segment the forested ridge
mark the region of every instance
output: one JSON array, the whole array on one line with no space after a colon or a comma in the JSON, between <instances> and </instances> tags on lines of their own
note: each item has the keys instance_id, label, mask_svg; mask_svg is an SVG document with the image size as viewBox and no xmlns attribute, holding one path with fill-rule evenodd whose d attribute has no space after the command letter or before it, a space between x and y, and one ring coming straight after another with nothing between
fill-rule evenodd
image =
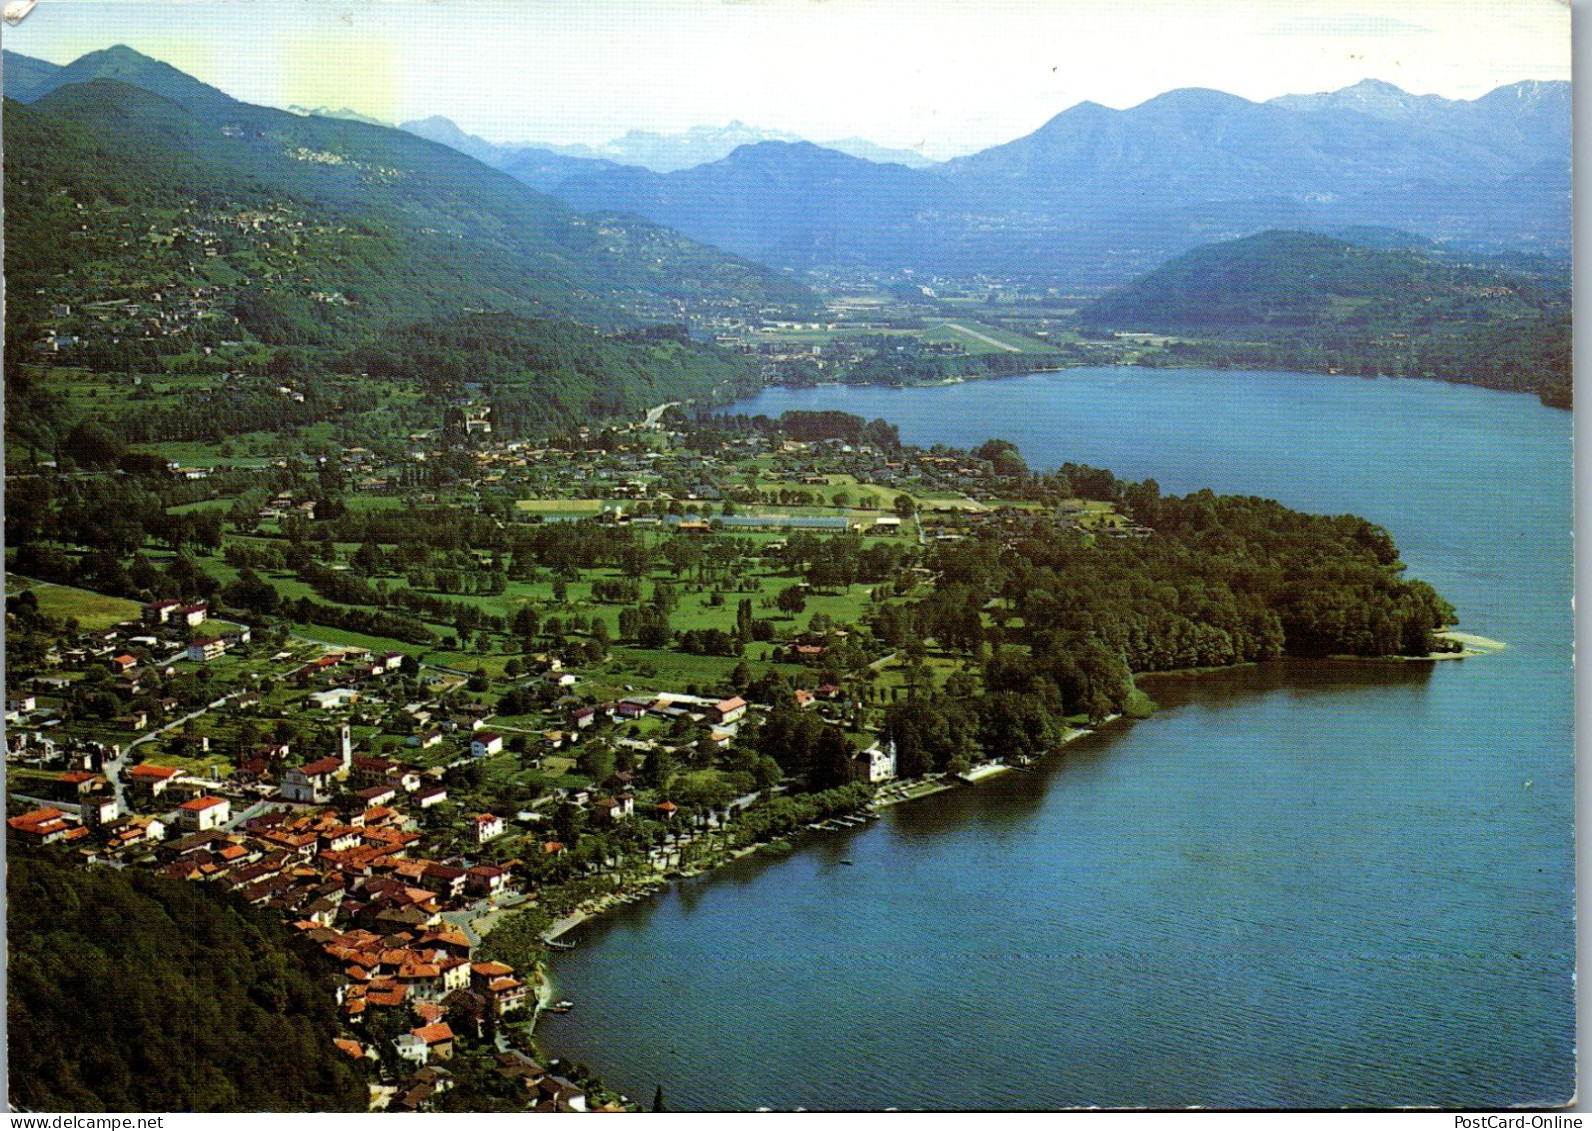
<instances>
[{"instance_id":1,"label":"forested ridge","mask_svg":"<svg viewBox=\"0 0 1592 1131\"><path fill-rule=\"evenodd\" d=\"M653 328L648 333L606 337L580 325L531 319L507 314L471 314L399 328L353 351L336 364L347 372L416 383L434 395L457 395L469 388L491 397L494 432L517 436L638 410L672 397L707 397L714 393L749 393L758 387L756 367L748 359L690 341L683 327Z\"/></svg>"},{"instance_id":2,"label":"forested ridge","mask_svg":"<svg viewBox=\"0 0 1592 1131\"><path fill-rule=\"evenodd\" d=\"M1055 748L1073 715L1095 720L1148 707L1135 688L1133 674L1227 666L1286 657L1424 657L1451 647L1434 634L1457 619L1453 608L1425 582L1406 579L1388 532L1356 516L1319 516L1293 511L1272 500L1198 492L1185 497L1162 497L1153 481L1128 484L1096 469L1074 468L1073 473L1102 486L1141 523L1140 536L1115 538L1058 528L1050 516L1033 516L941 549L929 560L939 578L930 598L882 612L873 627L885 640L911 648L922 638L984 657L981 695L972 680L948 684L943 696L890 708L884 728L897 744L902 774L920 773L987 756L1025 759Z\"/></svg>"},{"instance_id":3,"label":"forested ridge","mask_svg":"<svg viewBox=\"0 0 1592 1131\"><path fill-rule=\"evenodd\" d=\"M1197 248L1085 307L1079 316L1086 325L1199 336L1208 340L1173 344L1168 354L1183 363L1329 370L1367 375L1424 376L1511 390L1537 392L1548 403L1568 404L1570 395L1570 298L1568 272L1524 257L1474 264L1430 246L1366 246L1313 233L1273 231Z\"/></svg>"},{"instance_id":4,"label":"forested ridge","mask_svg":"<svg viewBox=\"0 0 1592 1131\"><path fill-rule=\"evenodd\" d=\"M40 1111L363 1111L367 1089L353 1063L330 1043L337 1034L337 1003L320 962L293 949L285 927L261 914L231 904L209 886L167 880L139 870L81 869L49 851L28 851L12 844L8 852L8 1061L11 1103Z\"/></svg>"}]
</instances>

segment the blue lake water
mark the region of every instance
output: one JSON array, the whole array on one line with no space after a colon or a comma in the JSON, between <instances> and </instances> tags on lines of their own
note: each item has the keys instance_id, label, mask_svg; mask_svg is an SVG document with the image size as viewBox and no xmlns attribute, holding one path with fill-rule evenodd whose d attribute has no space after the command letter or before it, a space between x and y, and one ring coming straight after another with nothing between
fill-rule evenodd
<instances>
[{"instance_id":1,"label":"blue lake water","mask_svg":"<svg viewBox=\"0 0 1592 1131\"><path fill-rule=\"evenodd\" d=\"M966 447L995 435L1016 441L1033 467L1087 462L1182 493L1198 489L1268 496L1309 512L1355 512L1390 528L1408 565L1457 605L1465 629L1511 644L1495 656L1432 664L1273 664L1212 676L1144 681L1163 709L1150 719L1081 740L1042 768L893 809L866 830L810 838L783 860L748 860L589 925L580 949L557 958L553 978L578 1009L543 1022L543 1040L643 1100L661 1082L673 1109L826 1108L1026 1109L1083 1106L1487 1106L1565 1102L1574 1091L1574 945L1571 417L1525 396L1437 383L1296 375L1097 369L928 389L768 390L740 410L835 409L898 423L905 442Z\"/></svg>"}]
</instances>

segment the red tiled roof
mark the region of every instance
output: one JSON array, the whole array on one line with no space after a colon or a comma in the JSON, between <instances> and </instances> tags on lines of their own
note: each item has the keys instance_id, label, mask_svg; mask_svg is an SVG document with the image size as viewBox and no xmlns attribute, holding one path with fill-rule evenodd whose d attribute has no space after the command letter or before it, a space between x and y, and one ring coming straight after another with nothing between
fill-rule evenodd
<instances>
[{"instance_id":1,"label":"red tiled roof","mask_svg":"<svg viewBox=\"0 0 1592 1131\"><path fill-rule=\"evenodd\" d=\"M181 773L180 768L159 766L143 763L130 770L131 777L149 780L167 780Z\"/></svg>"},{"instance_id":2,"label":"red tiled roof","mask_svg":"<svg viewBox=\"0 0 1592 1131\"><path fill-rule=\"evenodd\" d=\"M182 803L178 809L193 812L200 812L208 810L220 805L229 804L223 797L205 796Z\"/></svg>"},{"instance_id":3,"label":"red tiled roof","mask_svg":"<svg viewBox=\"0 0 1592 1131\"><path fill-rule=\"evenodd\" d=\"M438 1022L411 1030L412 1035L418 1037L428 1045L449 1041L455 1037L447 1022Z\"/></svg>"}]
</instances>

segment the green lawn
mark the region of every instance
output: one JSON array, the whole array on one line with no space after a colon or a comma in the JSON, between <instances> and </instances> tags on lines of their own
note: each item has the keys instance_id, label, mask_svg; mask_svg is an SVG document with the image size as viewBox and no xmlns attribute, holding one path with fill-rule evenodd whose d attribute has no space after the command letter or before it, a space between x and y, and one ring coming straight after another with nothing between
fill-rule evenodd
<instances>
[{"instance_id":1,"label":"green lawn","mask_svg":"<svg viewBox=\"0 0 1592 1131\"><path fill-rule=\"evenodd\" d=\"M51 583L37 582L7 574L5 586L8 597L31 590L37 598L40 611L46 615L58 618L75 618L84 630L98 630L108 628L124 621L138 621L141 615L141 606L138 602L104 595L83 589Z\"/></svg>"}]
</instances>

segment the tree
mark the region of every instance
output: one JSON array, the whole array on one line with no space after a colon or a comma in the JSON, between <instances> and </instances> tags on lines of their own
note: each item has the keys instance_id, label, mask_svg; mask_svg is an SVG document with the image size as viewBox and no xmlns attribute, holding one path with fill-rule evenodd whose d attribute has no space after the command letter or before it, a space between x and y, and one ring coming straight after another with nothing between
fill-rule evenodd
<instances>
[{"instance_id":1,"label":"tree","mask_svg":"<svg viewBox=\"0 0 1592 1131\"><path fill-rule=\"evenodd\" d=\"M783 611L793 616L801 613L806 608L806 595L800 586L791 586L781 591L776 598L777 607Z\"/></svg>"},{"instance_id":2,"label":"tree","mask_svg":"<svg viewBox=\"0 0 1592 1131\"><path fill-rule=\"evenodd\" d=\"M613 774L615 761L613 751L606 745L599 742L587 741L577 759L577 768L595 783L600 783Z\"/></svg>"},{"instance_id":3,"label":"tree","mask_svg":"<svg viewBox=\"0 0 1592 1131\"><path fill-rule=\"evenodd\" d=\"M654 1097L652 1103L651 1111L657 1113L666 1111L664 1091L660 1083L656 1088Z\"/></svg>"},{"instance_id":4,"label":"tree","mask_svg":"<svg viewBox=\"0 0 1592 1131\"><path fill-rule=\"evenodd\" d=\"M826 725L820 735L813 751L811 767L808 777L808 785L811 790L823 790L845 784L851 780L852 765L855 749L843 733L836 727Z\"/></svg>"},{"instance_id":5,"label":"tree","mask_svg":"<svg viewBox=\"0 0 1592 1131\"><path fill-rule=\"evenodd\" d=\"M914 499L906 493L902 493L896 496L893 506L896 514L903 519L912 517L916 512L917 507Z\"/></svg>"}]
</instances>

